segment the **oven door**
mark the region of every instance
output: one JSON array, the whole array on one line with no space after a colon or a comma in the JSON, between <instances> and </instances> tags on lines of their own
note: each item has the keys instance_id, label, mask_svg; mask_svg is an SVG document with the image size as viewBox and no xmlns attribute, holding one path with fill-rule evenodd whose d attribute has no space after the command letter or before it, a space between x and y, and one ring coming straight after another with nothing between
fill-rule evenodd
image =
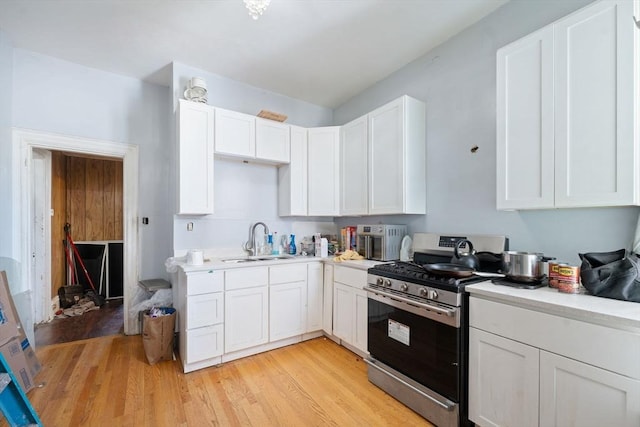
<instances>
[{"instance_id":1,"label":"oven door","mask_svg":"<svg viewBox=\"0 0 640 427\"><path fill-rule=\"evenodd\" d=\"M417 305L402 301L397 298L368 290L368 350L372 357L441 395L456 403L460 402L461 340L460 328L433 319L444 316L450 321L452 317L459 315L459 309L453 307L443 314L438 307L435 311L420 309Z\"/></svg>"}]
</instances>

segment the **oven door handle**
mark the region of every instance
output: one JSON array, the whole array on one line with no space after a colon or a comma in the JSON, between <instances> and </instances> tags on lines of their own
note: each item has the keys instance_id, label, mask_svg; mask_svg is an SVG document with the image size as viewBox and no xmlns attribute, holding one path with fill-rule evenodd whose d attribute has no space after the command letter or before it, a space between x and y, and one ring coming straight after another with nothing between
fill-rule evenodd
<instances>
[{"instance_id":1,"label":"oven door handle","mask_svg":"<svg viewBox=\"0 0 640 427\"><path fill-rule=\"evenodd\" d=\"M420 303L410 299L395 295L379 291L373 288L367 286L363 289L368 292L374 294L381 295L396 301L416 306L442 314L443 314L449 317L453 317L457 314L455 310L444 309L439 307L428 304Z\"/></svg>"},{"instance_id":2,"label":"oven door handle","mask_svg":"<svg viewBox=\"0 0 640 427\"><path fill-rule=\"evenodd\" d=\"M451 405L441 401L427 394L395 375L388 371L383 369L378 366L372 361L366 358L361 359L371 367L391 377L404 385L420 395L428 399L444 409L448 411L452 411L456 404Z\"/></svg>"}]
</instances>

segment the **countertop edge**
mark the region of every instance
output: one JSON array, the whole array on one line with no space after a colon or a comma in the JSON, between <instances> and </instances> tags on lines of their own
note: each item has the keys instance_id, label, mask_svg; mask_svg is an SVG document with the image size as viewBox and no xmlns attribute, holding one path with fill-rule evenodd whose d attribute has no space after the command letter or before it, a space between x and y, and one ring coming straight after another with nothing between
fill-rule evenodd
<instances>
[{"instance_id":1,"label":"countertop edge","mask_svg":"<svg viewBox=\"0 0 640 427\"><path fill-rule=\"evenodd\" d=\"M222 258L214 258L200 265L191 265L177 261L175 265L181 268L185 273L214 270L227 270L231 269L283 265L301 263L308 263L319 262L336 266L343 266L358 269L365 270L383 262L368 260L360 260L334 261L333 257L305 257L301 256L287 259L256 261L247 263L229 263L221 262Z\"/></svg>"},{"instance_id":2,"label":"countertop edge","mask_svg":"<svg viewBox=\"0 0 640 427\"><path fill-rule=\"evenodd\" d=\"M489 281L466 286L465 290L472 296L482 297L554 315L625 330L640 333L640 303L620 301L583 294L572 294L562 293L553 288L543 287L533 290L513 288L494 284Z\"/></svg>"}]
</instances>

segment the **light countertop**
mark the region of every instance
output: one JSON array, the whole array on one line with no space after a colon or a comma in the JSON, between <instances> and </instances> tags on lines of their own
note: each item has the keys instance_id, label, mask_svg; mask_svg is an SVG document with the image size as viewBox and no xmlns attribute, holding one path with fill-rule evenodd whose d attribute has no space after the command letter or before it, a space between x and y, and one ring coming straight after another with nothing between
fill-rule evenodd
<instances>
[{"instance_id":1,"label":"light countertop","mask_svg":"<svg viewBox=\"0 0 640 427\"><path fill-rule=\"evenodd\" d=\"M293 264L291 263L301 263L320 262L343 266L356 269L365 270L381 263L380 261L364 260L334 261L332 257L295 256L291 258L272 260L264 260L248 262L241 262L237 263L231 262L224 262L223 259L232 258L234 257L210 258L205 258L205 262L201 265L191 265L181 262L176 263L186 272L196 272L201 271L243 268L254 267Z\"/></svg>"},{"instance_id":2,"label":"light countertop","mask_svg":"<svg viewBox=\"0 0 640 427\"><path fill-rule=\"evenodd\" d=\"M573 294L563 293L553 288L545 287L531 290L527 289L519 289L508 286L493 284L490 280L476 284L468 285L464 288L472 296L477 296L552 314L603 325L626 329L640 333L640 303L622 301L583 294Z\"/></svg>"}]
</instances>

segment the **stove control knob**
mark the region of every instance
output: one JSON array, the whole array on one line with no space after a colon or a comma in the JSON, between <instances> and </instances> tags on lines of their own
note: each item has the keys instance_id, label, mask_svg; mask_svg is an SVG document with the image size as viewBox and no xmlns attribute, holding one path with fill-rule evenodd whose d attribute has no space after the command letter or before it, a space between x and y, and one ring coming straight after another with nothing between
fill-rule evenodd
<instances>
[{"instance_id":1,"label":"stove control knob","mask_svg":"<svg viewBox=\"0 0 640 427\"><path fill-rule=\"evenodd\" d=\"M429 290L428 293L428 298L434 300L438 299L439 296L436 290Z\"/></svg>"},{"instance_id":2,"label":"stove control knob","mask_svg":"<svg viewBox=\"0 0 640 427\"><path fill-rule=\"evenodd\" d=\"M387 279L385 279L383 284L385 285L383 286L390 287L391 285L391 280Z\"/></svg>"},{"instance_id":3,"label":"stove control knob","mask_svg":"<svg viewBox=\"0 0 640 427\"><path fill-rule=\"evenodd\" d=\"M381 278L377 278L376 283L378 286L382 286L383 284L383 279Z\"/></svg>"},{"instance_id":4,"label":"stove control knob","mask_svg":"<svg viewBox=\"0 0 640 427\"><path fill-rule=\"evenodd\" d=\"M408 288L408 287L406 283L402 283L400 286L400 290L404 292L406 292Z\"/></svg>"},{"instance_id":5,"label":"stove control knob","mask_svg":"<svg viewBox=\"0 0 640 427\"><path fill-rule=\"evenodd\" d=\"M428 297L428 290L425 288L420 288L419 291L420 296L427 297Z\"/></svg>"}]
</instances>

